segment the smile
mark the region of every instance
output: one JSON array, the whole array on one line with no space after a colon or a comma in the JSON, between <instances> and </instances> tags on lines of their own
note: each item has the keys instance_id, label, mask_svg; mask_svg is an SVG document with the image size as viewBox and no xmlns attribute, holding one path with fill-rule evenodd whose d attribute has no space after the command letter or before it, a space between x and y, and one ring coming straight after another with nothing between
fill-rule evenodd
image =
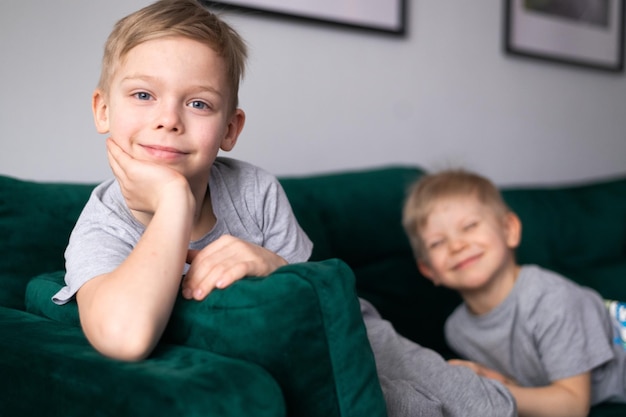
<instances>
[{"instance_id":1,"label":"smile","mask_svg":"<svg viewBox=\"0 0 626 417\"><path fill-rule=\"evenodd\" d=\"M452 269L455 270L459 270L471 265L476 262L481 258L482 254L477 254L469 257L461 261L454 265Z\"/></svg>"},{"instance_id":2,"label":"smile","mask_svg":"<svg viewBox=\"0 0 626 417\"><path fill-rule=\"evenodd\" d=\"M154 158L164 160L171 160L178 159L188 154L188 153L175 148L156 145L140 145L147 153L149 155Z\"/></svg>"}]
</instances>

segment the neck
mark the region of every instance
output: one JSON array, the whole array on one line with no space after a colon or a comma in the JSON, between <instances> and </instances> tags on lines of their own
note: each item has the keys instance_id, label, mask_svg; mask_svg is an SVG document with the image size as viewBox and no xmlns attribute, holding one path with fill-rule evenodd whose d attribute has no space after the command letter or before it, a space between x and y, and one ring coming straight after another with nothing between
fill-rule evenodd
<instances>
[{"instance_id":1,"label":"neck","mask_svg":"<svg viewBox=\"0 0 626 417\"><path fill-rule=\"evenodd\" d=\"M509 264L495 275L486 285L478 289L460 292L466 305L471 312L476 315L480 315L488 313L502 303L508 296L512 290L519 274L520 268L512 259Z\"/></svg>"},{"instance_id":2,"label":"neck","mask_svg":"<svg viewBox=\"0 0 626 417\"><path fill-rule=\"evenodd\" d=\"M196 212L194 216L192 227L191 240L198 240L209 232L214 226L216 222L216 217L213 211L211 200L210 190L207 185L202 196L196 195Z\"/></svg>"}]
</instances>

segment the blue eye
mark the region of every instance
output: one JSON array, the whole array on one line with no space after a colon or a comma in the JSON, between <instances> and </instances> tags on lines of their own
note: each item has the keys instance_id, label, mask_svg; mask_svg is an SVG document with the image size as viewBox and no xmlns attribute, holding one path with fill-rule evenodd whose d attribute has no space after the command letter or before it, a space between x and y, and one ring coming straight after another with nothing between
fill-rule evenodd
<instances>
[{"instance_id":1,"label":"blue eye","mask_svg":"<svg viewBox=\"0 0 626 417\"><path fill-rule=\"evenodd\" d=\"M138 92L134 94L135 97L140 100L150 100L152 97L149 93L145 92Z\"/></svg>"},{"instance_id":2,"label":"blue eye","mask_svg":"<svg viewBox=\"0 0 626 417\"><path fill-rule=\"evenodd\" d=\"M190 102L189 106L195 109L204 110L209 108L209 106L204 102L197 100Z\"/></svg>"}]
</instances>

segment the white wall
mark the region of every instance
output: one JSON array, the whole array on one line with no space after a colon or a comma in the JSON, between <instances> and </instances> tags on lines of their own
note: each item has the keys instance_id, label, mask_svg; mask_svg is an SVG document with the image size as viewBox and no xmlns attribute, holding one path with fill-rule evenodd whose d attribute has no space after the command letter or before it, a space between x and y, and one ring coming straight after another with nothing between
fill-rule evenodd
<instances>
[{"instance_id":1,"label":"white wall","mask_svg":"<svg viewBox=\"0 0 626 417\"><path fill-rule=\"evenodd\" d=\"M279 175L296 175L397 164L419 165L428 169L458 164L482 172L501 184L571 182L626 174L626 76L569 67L507 56L502 51L502 2L479 1L410 0L408 37L396 38L378 34L281 19L237 14L228 15L227 20L246 37L251 49L249 69L241 90L241 103L249 118L235 150L229 155L251 161ZM90 108L90 95L98 77L102 45L116 19L147 4L149 0L54 1L26 0L4 0L0 2L0 174L38 180L99 181L111 175L104 154L104 138L94 131Z\"/></svg>"}]
</instances>

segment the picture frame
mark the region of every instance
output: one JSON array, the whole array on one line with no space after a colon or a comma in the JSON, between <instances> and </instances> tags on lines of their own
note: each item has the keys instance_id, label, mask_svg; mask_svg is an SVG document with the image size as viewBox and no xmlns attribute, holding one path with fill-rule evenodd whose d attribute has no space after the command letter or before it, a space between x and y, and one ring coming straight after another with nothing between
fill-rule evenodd
<instances>
[{"instance_id":1,"label":"picture frame","mask_svg":"<svg viewBox=\"0 0 626 417\"><path fill-rule=\"evenodd\" d=\"M622 72L624 68L624 0L505 0L504 48L505 53L583 67L614 72Z\"/></svg>"},{"instance_id":2,"label":"picture frame","mask_svg":"<svg viewBox=\"0 0 626 417\"><path fill-rule=\"evenodd\" d=\"M229 0L215 1L203 0L204 4L212 8L253 12L257 14L283 17L287 18L340 26L398 36L404 36L406 32L406 16L407 0L254 0Z\"/></svg>"}]
</instances>

